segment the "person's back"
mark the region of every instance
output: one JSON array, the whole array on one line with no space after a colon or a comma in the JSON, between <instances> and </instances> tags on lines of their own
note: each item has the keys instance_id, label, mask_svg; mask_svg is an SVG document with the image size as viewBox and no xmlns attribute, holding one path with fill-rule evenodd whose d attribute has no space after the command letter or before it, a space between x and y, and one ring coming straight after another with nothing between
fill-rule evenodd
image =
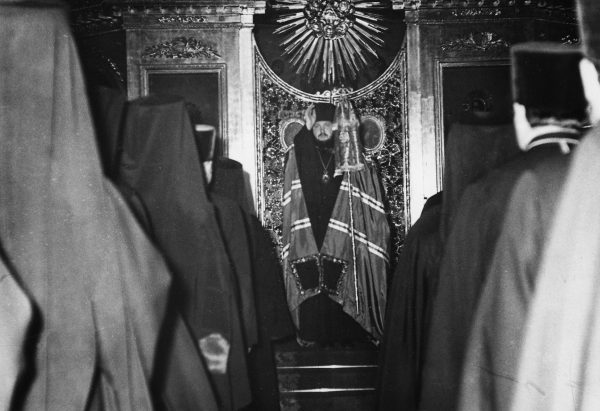
<instances>
[{"instance_id":1,"label":"person's back","mask_svg":"<svg viewBox=\"0 0 600 411\"><path fill-rule=\"evenodd\" d=\"M548 244L542 255L534 298L531 302L523 339L523 347L519 361L519 370L515 378L526 383L518 386L512 402L511 410L597 410L600 406L600 359L597 348L600 336L600 326L598 289L599 283L600 216L597 210L600 197L598 186L600 171L598 160L600 153L600 84L598 74L600 66L600 31L597 23L600 16L600 6L596 0L578 0L578 12L584 53L585 57L580 63L580 71L593 127L584 138L573 158L573 163L563 190L549 236Z\"/></svg>"},{"instance_id":2,"label":"person's back","mask_svg":"<svg viewBox=\"0 0 600 411\"><path fill-rule=\"evenodd\" d=\"M456 402L465 353L473 318L494 252L496 243L502 229L505 215L514 187L524 173L531 172L543 178L550 177L541 171L558 159L557 173L564 173L569 159L563 155L554 142L548 142L519 155L511 161L491 171L481 179L468 186L459 203L452 227L446 241L440 269L437 291L433 303L429 342L426 350L423 377L423 409L435 409Z\"/></svg>"},{"instance_id":3,"label":"person's back","mask_svg":"<svg viewBox=\"0 0 600 411\"><path fill-rule=\"evenodd\" d=\"M512 189L505 192L508 199L504 216L497 240L487 245L493 247L493 254L468 281L477 281L480 289L473 297L463 319L467 324L465 330L472 324L462 372L455 375L461 380L460 409L507 409L515 384L514 378L520 346L522 328L525 321L529 301L534 290L539 261L560 190L568 170L571 150L577 145L581 127L586 120L586 106L578 70L581 54L579 50L559 45L527 43L512 48L515 89L515 127L520 145L526 152L523 156L521 170L514 176ZM548 91L548 84L554 84L558 78L564 83ZM466 333L461 341L466 344Z\"/></svg>"}]
</instances>

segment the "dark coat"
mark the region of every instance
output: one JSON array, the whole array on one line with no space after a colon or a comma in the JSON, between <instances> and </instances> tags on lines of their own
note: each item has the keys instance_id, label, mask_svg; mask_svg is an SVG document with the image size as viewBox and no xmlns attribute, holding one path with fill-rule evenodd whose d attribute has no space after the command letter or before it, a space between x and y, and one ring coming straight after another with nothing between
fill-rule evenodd
<instances>
[{"instance_id":1,"label":"dark coat","mask_svg":"<svg viewBox=\"0 0 600 411\"><path fill-rule=\"evenodd\" d=\"M529 304L534 292L541 255L547 240L547 236L570 161L570 156L562 154L557 144L551 144L533 149L541 156L517 178L509 201L501 233L498 239L473 320L472 328L465 359L462 381L460 407L466 410L474 409L501 410L509 409L516 384L518 360L522 343L522 332L525 325Z\"/></svg>"},{"instance_id":2,"label":"dark coat","mask_svg":"<svg viewBox=\"0 0 600 411\"><path fill-rule=\"evenodd\" d=\"M508 202L516 182L524 172L539 166L552 157L560 155L554 144L550 150L539 147L523 153L512 161L492 171L483 178L469 186L465 191L457 208L452 227L448 236L440 268L438 290L433 302L429 344L427 350L423 378L423 408L433 410L443 406L452 409L456 406L465 351L472 323L473 317L501 229Z\"/></svg>"},{"instance_id":3,"label":"dark coat","mask_svg":"<svg viewBox=\"0 0 600 411\"><path fill-rule=\"evenodd\" d=\"M243 210L235 201L218 194L210 194L211 201L214 206L226 249L234 272L240 311L244 332L244 342L247 349L256 344L258 336L255 299L254 294L250 246L250 239Z\"/></svg>"},{"instance_id":4,"label":"dark coat","mask_svg":"<svg viewBox=\"0 0 600 411\"><path fill-rule=\"evenodd\" d=\"M231 267L231 282L234 288L235 296L233 314L236 318L236 323L240 324L239 330L234 333L230 341L231 345L230 358L231 369L228 373L232 391L237 393L238 398L246 398L246 406L252 396L249 381L247 358L248 350L257 343L258 335L249 243L249 238L241 208L233 200L216 194L211 196L211 200L214 205L218 222ZM240 402L233 396L230 401L235 408ZM233 387L239 387L236 391ZM243 387L244 391L239 390Z\"/></svg>"},{"instance_id":5,"label":"dark coat","mask_svg":"<svg viewBox=\"0 0 600 411\"><path fill-rule=\"evenodd\" d=\"M234 274L217 220L215 211L207 196L203 171L195 145L192 128L183 99L171 96L152 96L131 102L128 108L122 144L123 150L119 164L118 181L134 190L145 207L150 225L151 236L165 256L175 280L174 296L196 341L214 333L220 333L231 345L227 375L213 377L223 409L239 409L250 402L250 393L245 361L245 348Z\"/></svg>"},{"instance_id":6,"label":"dark coat","mask_svg":"<svg viewBox=\"0 0 600 411\"><path fill-rule=\"evenodd\" d=\"M92 112L100 156L104 172L107 177L112 179L117 171L120 149L120 140L124 121L127 98L125 91L110 88L102 86L97 86L89 91L90 101L90 107Z\"/></svg>"},{"instance_id":7,"label":"dark coat","mask_svg":"<svg viewBox=\"0 0 600 411\"><path fill-rule=\"evenodd\" d=\"M598 345L600 333L599 285L600 215L597 210L600 199L598 184L600 177L600 131L596 125L584 138L574 155L567 179L562 190L535 283L535 292L529 306L520 359L517 380L523 382L516 387L512 409L521 410L599 410L598 372L600 368Z\"/></svg>"},{"instance_id":8,"label":"dark coat","mask_svg":"<svg viewBox=\"0 0 600 411\"><path fill-rule=\"evenodd\" d=\"M379 410L415 410L420 386L420 373L422 362L426 319L432 291L435 288L431 282L436 280L441 246L439 232L442 192L427 200L420 217L411 228L408 234L391 283L385 321L385 331L380 350L379 365Z\"/></svg>"},{"instance_id":9,"label":"dark coat","mask_svg":"<svg viewBox=\"0 0 600 411\"><path fill-rule=\"evenodd\" d=\"M445 160L443 189L444 193L444 201L442 207L441 235L445 240L452 226L452 221L456 212L458 204L466 187L471 183L482 177L490 170L504 163L519 153L514 132L513 124L487 126L455 123L451 126L445 146Z\"/></svg>"},{"instance_id":10,"label":"dark coat","mask_svg":"<svg viewBox=\"0 0 600 411\"><path fill-rule=\"evenodd\" d=\"M232 159L220 158L214 161L213 181L210 186L212 198L217 207L226 239L231 237L229 248L233 248L232 258L236 267L245 262L248 254L248 267L241 267L242 273L252 280L250 284L255 313L254 320L257 324L257 340L248 357L248 363L253 401L251 410L264 411L279 410L279 396L276 366L271 341L293 335L294 331L285 296L282 270L273 240L254 215L247 212L250 202L247 200L242 165Z\"/></svg>"},{"instance_id":11,"label":"dark coat","mask_svg":"<svg viewBox=\"0 0 600 411\"><path fill-rule=\"evenodd\" d=\"M451 126L445 146L445 159L443 201L437 208L423 213L424 221L416 223L407 237L405 249L394 274L386 316L386 341L383 347L380 405L381 409L392 409L415 410L418 404L425 350L427 345L433 299L437 291L440 262L448 233L464 190L471 183L518 153L512 125L500 125L488 126L456 123Z\"/></svg>"},{"instance_id":12,"label":"dark coat","mask_svg":"<svg viewBox=\"0 0 600 411\"><path fill-rule=\"evenodd\" d=\"M256 217L248 216L247 220L251 239L252 263L258 323L258 342L249 354L249 365L253 398L253 410L260 411L276 411L280 410L278 380L272 341L294 335L295 330L291 318L286 301L282 269L273 240L268 231L264 229Z\"/></svg>"}]
</instances>

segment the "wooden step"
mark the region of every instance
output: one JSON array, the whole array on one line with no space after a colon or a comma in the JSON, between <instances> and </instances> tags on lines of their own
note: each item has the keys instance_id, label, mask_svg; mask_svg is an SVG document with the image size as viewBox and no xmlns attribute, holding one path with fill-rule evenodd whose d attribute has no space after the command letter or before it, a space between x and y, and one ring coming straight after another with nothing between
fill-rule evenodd
<instances>
[{"instance_id":1,"label":"wooden step","mask_svg":"<svg viewBox=\"0 0 600 411\"><path fill-rule=\"evenodd\" d=\"M282 411L299 411L303 410L312 411L352 411L356 410L367 411L374 409L375 399L375 389L377 374L377 349L370 344L356 345L352 347L302 348L294 341L285 343L275 347L275 351Z\"/></svg>"},{"instance_id":2,"label":"wooden step","mask_svg":"<svg viewBox=\"0 0 600 411\"><path fill-rule=\"evenodd\" d=\"M290 392L308 392L311 390L347 390L351 389L358 390L366 390L374 388L375 381L377 377L377 366L373 364L361 364L357 365L343 364L333 364L331 365L299 366L283 366L277 367L280 393L284 394Z\"/></svg>"}]
</instances>

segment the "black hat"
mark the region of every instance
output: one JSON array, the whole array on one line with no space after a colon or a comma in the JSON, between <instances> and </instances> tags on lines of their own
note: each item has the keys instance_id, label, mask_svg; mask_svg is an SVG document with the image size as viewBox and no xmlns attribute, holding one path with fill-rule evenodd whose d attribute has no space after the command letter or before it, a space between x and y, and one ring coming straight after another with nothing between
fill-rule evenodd
<instances>
[{"instance_id":1,"label":"black hat","mask_svg":"<svg viewBox=\"0 0 600 411\"><path fill-rule=\"evenodd\" d=\"M194 124L194 135L197 147L199 158L201 162L209 161L213 160L216 142L215 127L211 125L205 124Z\"/></svg>"},{"instance_id":2,"label":"black hat","mask_svg":"<svg viewBox=\"0 0 600 411\"><path fill-rule=\"evenodd\" d=\"M336 109L335 105L327 103L319 103L315 105L316 121L328 121L333 122L335 115L335 109Z\"/></svg>"},{"instance_id":3,"label":"black hat","mask_svg":"<svg viewBox=\"0 0 600 411\"><path fill-rule=\"evenodd\" d=\"M598 64L600 64L600 26L597 25L600 20L600 2L597 0L577 0L578 10L578 17L583 48L583 51L586 57Z\"/></svg>"},{"instance_id":4,"label":"black hat","mask_svg":"<svg viewBox=\"0 0 600 411\"><path fill-rule=\"evenodd\" d=\"M584 95L582 83L579 71L579 63L582 57L581 49L573 46L547 42L528 42L511 47L513 95L514 101L525 106L529 113L534 112L543 117L549 117L583 119L586 114L587 102Z\"/></svg>"}]
</instances>

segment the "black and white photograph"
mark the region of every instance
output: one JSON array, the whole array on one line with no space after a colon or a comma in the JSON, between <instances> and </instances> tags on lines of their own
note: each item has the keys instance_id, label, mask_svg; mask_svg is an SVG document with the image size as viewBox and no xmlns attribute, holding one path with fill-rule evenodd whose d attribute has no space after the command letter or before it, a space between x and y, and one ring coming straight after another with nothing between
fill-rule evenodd
<instances>
[{"instance_id":1,"label":"black and white photograph","mask_svg":"<svg viewBox=\"0 0 600 411\"><path fill-rule=\"evenodd\" d=\"M600 403L600 0L0 0L0 411L597 411Z\"/></svg>"}]
</instances>

